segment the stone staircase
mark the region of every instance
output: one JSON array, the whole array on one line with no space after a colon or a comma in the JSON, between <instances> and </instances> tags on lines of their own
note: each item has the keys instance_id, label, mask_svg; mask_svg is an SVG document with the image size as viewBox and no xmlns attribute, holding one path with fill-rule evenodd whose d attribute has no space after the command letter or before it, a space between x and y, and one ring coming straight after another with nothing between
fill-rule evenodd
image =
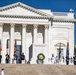
<instances>
[{"instance_id":1,"label":"stone staircase","mask_svg":"<svg viewBox=\"0 0 76 75\"><path fill-rule=\"evenodd\" d=\"M76 66L74 65L68 65L70 66L66 65L45 65L41 64L43 65L39 64L35 65L27 64L0 64L0 72L3 67L5 70L4 69L5 75L76 75Z\"/></svg>"}]
</instances>

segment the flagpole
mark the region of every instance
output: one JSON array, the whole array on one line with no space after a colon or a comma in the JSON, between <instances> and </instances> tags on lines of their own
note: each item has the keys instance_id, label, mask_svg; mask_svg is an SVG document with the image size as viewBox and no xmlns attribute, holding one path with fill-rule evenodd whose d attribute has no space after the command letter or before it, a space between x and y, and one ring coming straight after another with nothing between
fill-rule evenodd
<instances>
[{"instance_id":1,"label":"flagpole","mask_svg":"<svg viewBox=\"0 0 76 75\"><path fill-rule=\"evenodd\" d=\"M61 56L61 41L59 44L59 60Z\"/></svg>"},{"instance_id":2,"label":"flagpole","mask_svg":"<svg viewBox=\"0 0 76 75\"><path fill-rule=\"evenodd\" d=\"M7 48L6 55L8 52L8 38L7 41Z\"/></svg>"},{"instance_id":3,"label":"flagpole","mask_svg":"<svg viewBox=\"0 0 76 75\"><path fill-rule=\"evenodd\" d=\"M16 41L15 39L14 48L14 54L16 54Z\"/></svg>"},{"instance_id":4,"label":"flagpole","mask_svg":"<svg viewBox=\"0 0 76 75\"><path fill-rule=\"evenodd\" d=\"M1 43L1 39L0 41L0 53L1 55L2 48Z\"/></svg>"}]
</instances>

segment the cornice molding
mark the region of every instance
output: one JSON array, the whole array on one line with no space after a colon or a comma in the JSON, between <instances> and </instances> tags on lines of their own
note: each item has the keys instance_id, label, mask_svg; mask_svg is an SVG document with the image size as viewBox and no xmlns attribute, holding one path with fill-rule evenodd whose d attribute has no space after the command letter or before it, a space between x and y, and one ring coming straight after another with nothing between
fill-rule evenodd
<instances>
[{"instance_id":1,"label":"cornice molding","mask_svg":"<svg viewBox=\"0 0 76 75\"><path fill-rule=\"evenodd\" d=\"M15 15L5 15L1 14L0 17L3 18L11 18L24 19L47 19L48 21L57 22L67 22L72 23L76 23L76 19L70 19L58 18L54 18L50 16L49 17L47 16L27 16Z\"/></svg>"},{"instance_id":2,"label":"cornice molding","mask_svg":"<svg viewBox=\"0 0 76 75\"><path fill-rule=\"evenodd\" d=\"M58 18L53 18L53 22L67 22L72 23L76 23L76 19L70 19Z\"/></svg>"},{"instance_id":3,"label":"cornice molding","mask_svg":"<svg viewBox=\"0 0 76 75\"><path fill-rule=\"evenodd\" d=\"M1 18L15 18L28 19L49 19L51 17L43 16L27 16L15 15L0 15Z\"/></svg>"}]
</instances>

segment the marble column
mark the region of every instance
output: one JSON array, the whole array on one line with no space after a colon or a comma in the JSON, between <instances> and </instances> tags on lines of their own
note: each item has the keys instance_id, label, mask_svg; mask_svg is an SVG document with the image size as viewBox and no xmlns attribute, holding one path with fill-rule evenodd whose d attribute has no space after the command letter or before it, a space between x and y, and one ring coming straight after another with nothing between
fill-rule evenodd
<instances>
[{"instance_id":1,"label":"marble column","mask_svg":"<svg viewBox=\"0 0 76 75\"><path fill-rule=\"evenodd\" d=\"M37 42L37 29L38 25L36 23L34 26L34 37L33 41L34 39L34 44L38 43Z\"/></svg>"},{"instance_id":2,"label":"marble column","mask_svg":"<svg viewBox=\"0 0 76 75\"><path fill-rule=\"evenodd\" d=\"M49 26L47 25L45 25L45 43L47 46L48 42L48 30Z\"/></svg>"},{"instance_id":3,"label":"marble column","mask_svg":"<svg viewBox=\"0 0 76 75\"><path fill-rule=\"evenodd\" d=\"M50 59L52 53L51 49L52 51L51 44L52 39L51 32L52 26L51 28L52 24L52 21L49 21L49 57Z\"/></svg>"},{"instance_id":4,"label":"marble column","mask_svg":"<svg viewBox=\"0 0 76 75\"><path fill-rule=\"evenodd\" d=\"M3 35L2 37L3 29L3 25L4 24L0 23L0 35L1 47L2 45L2 41ZM2 50L0 53L2 54Z\"/></svg>"},{"instance_id":5,"label":"marble column","mask_svg":"<svg viewBox=\"0 0 76 75\"><path fill-rule=\"evenodd\" d=\"M0 23L0 37L2 50L1 52L2 58L2 63L5 63L5 52L3 40L3 23Z\"/></svg>"},{"instance_id":6,"label":"marble column","mask_svg":"<svg viewBox=\"0 0 76 75\"><path fill-rule=\"evenodd\" d=\"M69 42L68 40L69 44L69 57L73 57L74 55L74 26L73 28L69 28Z\"/></svg>"},{"instance_id":7,"label":"marble column","mask_svg":"<svg viewBox=\"0 0 76 75\"><path fill-rule=\"evenodd\" d=\"M38 24L34 25L34 44L37 44L37 29L38 25L36 25ZM33 56L35 59L36 56L34 48L33 51Z\"/></svg>"},{"instance_id":8,"label":"marble column","mask_svg":"<svg viewBox=\"0 0 76 75\"><path fill-rule=\"evenodd\" d=\"M33 55L31 60L31 64L36 64L36 51L34 45L35 44L37 44L37 30L38 24L34 24L36 25L32 25L34 26L33 29L33 44L34 42L33 46L32 51L33 49L32 53L33 51L32 55Z\"/></svg>"},{"instance_id":9,"label":"marble column","mask_svg":"<svg viewBox=\"0 0 76 75\"><path fill-rule=\"evenodd\" d=\"M22 53L24 53L26 59L26 54L27 56L26 51L26 27L27 25L26 24L22 24Z\"/></svg>"},{"instance_id":10,"label":"marble column","mask_svg":"<svg viewBox=\"0 0 76 75\"><path fill-rule=\"evenodd\" d=\"M48 53L49 55L48 51L49 50L48 46L49 48L48 43L49 45L48 41L49 37L48 39L48 32L49 26L47 25L45 25L45 35L44 33L45 37L45 58L44 62L45 60L44 64L47 64L48 62Z\"/></svg>"},{"instance_id":11,"label":"marble column","mask_svg":"<svg viewBox=\"0 0 76 75\"><path fill-rule=\"evenodd\" d=\"M10 26L10 63L12 63L14 52L14 28L15 24L13 23L11 23Z\"/></svg>"}]
</instances>

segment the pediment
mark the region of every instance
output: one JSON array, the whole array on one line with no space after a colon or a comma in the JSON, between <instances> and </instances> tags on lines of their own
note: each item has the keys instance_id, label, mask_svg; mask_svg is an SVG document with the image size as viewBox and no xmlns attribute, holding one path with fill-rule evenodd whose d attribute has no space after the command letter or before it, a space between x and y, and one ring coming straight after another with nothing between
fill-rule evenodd
<instances>
[{"instance_id":1,"label":"pediment","mask_svg":"<svg viewBox=\"0 0 76 75\"><path fill-rule=\"evenodd\" d=\"M0 8L0 14L9 15L19 15L32 16L48 16L48 14L44 12L38 10L29 6L19 2L14 4L13 4Z\"/></svg>"}]
</instances>

